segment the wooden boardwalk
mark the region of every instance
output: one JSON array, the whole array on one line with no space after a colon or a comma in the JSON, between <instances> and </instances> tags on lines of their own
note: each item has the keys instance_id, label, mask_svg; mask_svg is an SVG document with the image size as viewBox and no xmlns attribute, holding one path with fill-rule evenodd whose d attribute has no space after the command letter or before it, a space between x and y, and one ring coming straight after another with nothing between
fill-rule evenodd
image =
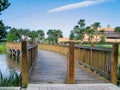
<instances>
[{"instance_id":1,"label":"wooden boardwalk","mask_svg":"<svg viewBox=\"0 0 120 90\"><path fill-rule=\"evenodd\" d=\"M29 83L32 84L65 84L67 79L67 57L64 55L59 54L54 52L47 51L43 51L42 50L38 51L38 57L33 66L32 67L29 77ZM76 81L77 85L79 82L79 84L84 83L82 84L89 83L107 83L109 82L98 75L91 71L79 65L76 65Z\"/></svg>"}]
</instances>

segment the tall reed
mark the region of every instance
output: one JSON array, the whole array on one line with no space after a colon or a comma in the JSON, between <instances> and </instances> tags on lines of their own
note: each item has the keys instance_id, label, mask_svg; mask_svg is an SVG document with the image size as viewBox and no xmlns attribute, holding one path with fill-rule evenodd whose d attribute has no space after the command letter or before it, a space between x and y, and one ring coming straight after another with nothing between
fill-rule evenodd
<instances>
[{"instance_id":1,"label":"tall reed","mask_svg":"<svg viewBox=\"0 0 120 90\"><path fill-rule=\"evenodd\" d=\"M21 72L19 75L17 72L13 71L9 71L9 76L7 76L5 77L0 70L0 86L4 87L11 86L21 86L22 79Z\"/></svg>"}]
</instances>

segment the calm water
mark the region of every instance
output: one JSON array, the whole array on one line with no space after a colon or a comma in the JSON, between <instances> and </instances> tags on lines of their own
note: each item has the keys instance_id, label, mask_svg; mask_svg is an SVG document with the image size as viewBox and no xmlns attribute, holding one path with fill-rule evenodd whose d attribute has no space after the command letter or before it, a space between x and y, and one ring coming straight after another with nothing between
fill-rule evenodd
<instances>
[{"instance_id":1,"label":"calm water","mask_svg":"<svg viewBox=\"0 0 120 90\"><path fill-rule=\"evenodd\" d=\"M3 75L6 75L4 76L8 75L9 70L14 70L19 73L20 71L21 73L21 62L20 58L10 57L9 55L5 54L0 54L0 69Z\"/></svg>"}]
</instances>

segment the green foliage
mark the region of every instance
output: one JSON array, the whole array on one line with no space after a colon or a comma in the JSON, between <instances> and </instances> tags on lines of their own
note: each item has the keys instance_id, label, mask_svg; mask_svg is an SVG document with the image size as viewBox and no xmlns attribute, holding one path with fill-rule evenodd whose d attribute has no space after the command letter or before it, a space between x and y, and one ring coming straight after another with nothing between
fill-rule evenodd
<instances>
[{"instance_id":1,"label":"green foliage","mask_svg":"<svg viewBox=\"0 0 120 90\"><path fill-rule=\"evenodd\" d=\"M74 31L72 30L69 37L70 40L74 40L75 38Z\"/></svg>"},{"instance_id":2,"label":"green foliage","mask_svg":"<svg viewBox=\"0 0 120 90\"><path fill-rule=\"evenodd\" d=\"M104 45L105 41L105 36L106 38L105 31L104 30L100 30L99 32L100 38L101 38L100 43L103 43Z\"/></svg>"},{"instance_id":3,"label":"green foliage","mask_svg":"<svg viewBox=\"0 0 120 90\"><path fill-rule=\"evenodd\" d=\"M119 34L119 37L118 38L120 38L120 27L116 27L114 31ZM117 37L116 37L117 38Z\"/></svg>"},{"instance_id":4,"label":"green foliage","mask_svg":"<svg viewBox=\"0 0 120 90\"><path fill-rule=\"evenodd\" d=\"M36 41L35 40L38 36L37 32L35 31L31 31L29 35L30 38L31 36L32 41Z\"/></svg>"},{"instance_id":5,"label":"green foliage","mask_svg":"<svg viewBox=\"0 0 120 90\"><path fill-rule=\"evenodd\" d=\"M115 29L115 33L116 31L119 35L120 33L120 27L116 27Z\"/></svg>"},{"instance_id":6,"label":"green foliage","mask_svg":"<svg viewBox=\"0 0 120 90\"><path fill-rule=\"evenodd\" d=\"M17 41L19 38L18 33L16 29L17 28L12 28L9 32L7 36L7 41L10 42Z\"/></svg>"},{"instance_id":7,"label":"green foliage","mask_svg":"<svg viewBox=\"0 0 120 90\"><path fill-rule=\"evenodd\" d=\"M80 19L78 23L79 24L74 27L75 36L77 40L81 40L82 41L84 37L85 31L86 33L84 26L85 28L85 20L84 19Z\"/></svg>"},{"instance_id":8,"label":"green foliage","mask_svg":"<svg viewBox=\"0 0 120 90\"><path fill-rule=\"evenodd\" d=\"M4 77L2 73L1 72L0 70L0 86L4 87L5 85L5 87L8 86L21 86L22 80L21 72L19 75L17 72L13 71L8 72L11 74L7 77Z\"/></svg>"},{"instance_id":9,"label":"green foliage","mask_svg":"<svg viewBox=\"0 0 120 90\"><path fill-rule=\"evenodd\" d=\"M10 5L11 4L7 1L9 0L0 0L0 13L4 10L8 8Z\"/></svg>"},{"instance_id":10,"label":"green foliage","mask_svg":"<svg viewBox=\"0 0 120 90\"><path fill-rule=\"evenodd\" d=\"M0 54L5 54L6 52L6 42L0 42Z\"/></svg>"},{"instance_id":11,"label":"green foliage","mask_svg":"<svg viewBox=\"0 0 120 90\"><path fill-rule=\"evenodd\" d=\"M47 33L48 37L49 38L47 38L49 42L49 43L56 44L58 43L58 38L62 38L63 37L62 32L61 30L51 29L50 30L49 29Z\"/></svg>"},{"instance_id":12,"label":"green foliage","mask_svg":"<svg viewBox=\"0 0 120 90\"><path fill-rule=\"evenodd\" d=\"M37 31L38 37L38 42L41 42L39 43L43 42L45 36L43 35L45 35L43 30L39 30Z\"/></svg>"},{"instance_id":13,"label":"green foliage","mask_svg":"<svg viewBox=\"0 0 120 90\"><path fill-rule=\"evenodd\" d=\"M4 25L1 19L0 24L0 40L6 38L7 33L6 29L7 29Z\"/></svg>"}]
</instances>

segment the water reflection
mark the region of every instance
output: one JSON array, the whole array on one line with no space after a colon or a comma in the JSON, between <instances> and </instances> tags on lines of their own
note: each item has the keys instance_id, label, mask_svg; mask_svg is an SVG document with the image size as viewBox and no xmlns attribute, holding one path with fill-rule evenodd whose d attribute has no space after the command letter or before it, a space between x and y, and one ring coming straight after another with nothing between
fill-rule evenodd
<instances>
[{"instance_id":1,"label":"water reflection","mask_svg":"<svg viewBox=\"0 0 120 90\"><path fill-rule=\"evenodd\" d=\"M14 70L18 72L18 73L21 72L21 58L16 58L16 57L5 54L0 54L0 68L1 72L5 75L8 75L9 71L10 70Z\"/></svg>"}]
</instances>

